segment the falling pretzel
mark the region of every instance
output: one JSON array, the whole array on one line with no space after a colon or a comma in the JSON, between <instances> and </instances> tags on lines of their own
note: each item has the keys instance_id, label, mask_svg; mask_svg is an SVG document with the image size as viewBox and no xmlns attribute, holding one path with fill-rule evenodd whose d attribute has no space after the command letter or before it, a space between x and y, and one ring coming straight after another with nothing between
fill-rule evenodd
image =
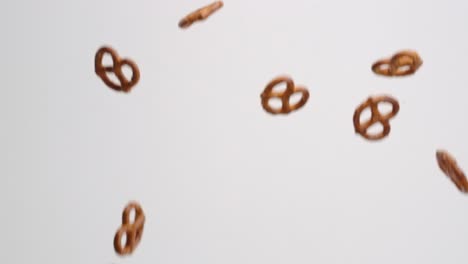
<instances>
[{"instance_id":1,"label":"falling pretzel","mask_svg":"<svg viewBox=\"0 0 468 264\"><path fill-rule=\"evenodd\" d=\"M380 60L376 62L372 65L372 71L378 75L389 76L404 76L414 74L423 63L420 57L417 52L408 50L400 51L390 58Z\"/></svg>"},{"instance_id":2,"label":"falling pretzel","mask_svg":"<svg viewBox=\"0 0 468 264\"><path fill-rule=\"evenodd\" d=\"M136 202L130 202L125 208L122 217L122 226L118 229L116 234L114 238L114 247L117 254L122 255L127 255L132 253L139 243L141 239L144 227L145 220L145 216L143 211L140 205ZM133 210L135 212L135 216L133 222L130 218L130 214ZM122 245L122 238L124 235L126 239L124 245Z\"/></svg>"},{"instance_id":3,"label":"falling pretzel","mask_svg":"<svg viewBox=\"0 0 468 264\"><path fill-rule=\"evenodd\" d=\"M464 173L458 165L454 157L445 150L437 150L436 155L437 160L440 168L452 181L456 186L462 193L468 193L468 181Z\"/></svg>"},{"instance_id":4,"label":"falling pretzel","mask_svg":"<svg viewBox=\"0 0 468 264\"><path fill-rule=\"evenodd\" d=\"M179 23L179 27L182 28L187 28L193 24L194 22L204 20L218 10L223 7L223 2L221 1L216 1L216 2L201 8L189 14L182 19Z\"/></svg>"}]
</instances>

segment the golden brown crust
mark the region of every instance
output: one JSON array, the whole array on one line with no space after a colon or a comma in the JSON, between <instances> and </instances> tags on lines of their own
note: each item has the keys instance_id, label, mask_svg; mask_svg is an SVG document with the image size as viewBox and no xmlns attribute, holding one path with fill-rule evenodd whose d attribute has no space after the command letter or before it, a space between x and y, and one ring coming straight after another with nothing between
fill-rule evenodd
<instances>
[{"instance_id":1,"label":"golden brown crust","mask_svg":"<svg viewBox=\"0 0 468 264\"><path fill-rule=\"evenodd\" d=\"M138 82L140 78L140 73L137 65L132 61L128 59L124 59L120 58L117 52L111 48L105 46L100 48L97 52L95 56L95 70L96 74L100 77L107 86L117 91L129 92ZM128 80L123 73L122 68L126 65L131 68L132 74L131 80ZM107 53L111 56L113 64L110 66L103 66L103 58ZM108 73L114 73L121 84L117 84L108 77Z\"/></svg>"},{"instance_id":2,"label":"golden brown crust","mask_svg":"<svg viewBox=\"0 0 468 264\"><path fill-rule=\"evenodd\" d=\"M114 248L117 254L122 255L126 255L132 253L139 243L141 239L145 221L145 216L143 211L141 207L138 203L134 202L130 202L125 208L122 217L122 226L118 229L114 238ZM134 222L131 222L130 217L130 213L134 210L135 212L135 218ZM126 237L126 241L125 245L121 245L121 239L124 234Z\"/></svg>"},{"instance_id":3,"label":"golden brown crust","mask_svg":"<svg viewBox=\"0 0 468 264\"><path fill-rule=\"evenodd\" d=\"M459 190L464 193L468 193L468 182L466 177L464 173L458 166L456 161L447 151L443 150L437 150L436 155L437 160L440 168L444 173L448 177L449 177Z\"/></svg>"},{"instance_id":4,"label":"golden brown crust","mask_svg":"<svg viewBox=\"0 0 468 264\"><path fill-rule=\"evenodd\" d=\"M179 27L182 28L187 28L193 24L194 22L203 20L207 18L222 7L224 5L222 1L217 1L215 2L192 12L179 21Z\"/></svg>"},{"instance_id":5,"label":"golden brown crust","mask_svg":"<svg viewBox=\"0 0 468 264\"><path fill-rule=\"evenodd\" d=\"M372 71L378 75L391 76L404 76L414 74L422 64L422 61L419 55L414 51L408 51L401 51L397 53L389 59L383 59L376 62L372 65Z\"/></svg>"},{"instance_id":6,"label":"golden brown crust","mask_svg":"<svg viewBox=\"0 0 468 264\"><path fill-rule=\"evenodd\" d=\"M268 112L272 114L288 114L293 111L297 110L305 105L308 100L309 96L309 92L305 87L301 87L295 86L293 81L290 77L286 76L281 76L272 80L266 87L261 95L261 100L263 108ZM272 98L279 98L282 102L282 107L279 109L272 108L269 104L269 100ZM300 101L290 106L290 97L295 93L301 93L302 97L301 97ZM282 83L286 83L286 90L279 92L273 92L274 87Z\"/></svg>"},{"instance_id":7,"label":"golden brown crust","mask_svg":"<svg viewBox=\"0 0 468 264\"><path fill-rule=\"evenodd\" d=\"M397 100L389 96L385 95L379 96L371 96L364 102L356 108L353 118L353 121L356 133L358 133L368 140L379 140L385 137L389 134L391 129L389 121L391 119L399 112L399 104ZM392 106L392 110L390 113L383 115L379 112L378 104L383 102L390 103ZM383 129L380 133L376 134L369 134L367 130L376 123L382 123ZM363 123L360 122L360 117L363 111L370 106L371 112L371 118Z\"/></svg>"}]
</instances>

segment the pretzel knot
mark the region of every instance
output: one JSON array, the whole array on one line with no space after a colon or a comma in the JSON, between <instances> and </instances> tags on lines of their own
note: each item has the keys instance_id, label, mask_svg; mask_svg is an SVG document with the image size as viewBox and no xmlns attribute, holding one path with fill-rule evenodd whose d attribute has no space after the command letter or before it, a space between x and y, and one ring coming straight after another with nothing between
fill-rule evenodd
<instances>
[{"instance_id":1,"label":"pretzel knot","mask_svg":"<svg viewBox=\"0 0 468 264\"><path fill-rule=\"evenodd\" d=\"M452 181L460 191L464 193L468 193L468 181L464 173L458 166L456 161L447 151L443 150L438 150L436 153L436 157L440 168Z\"/></svg>"},{"instance_id":2,"label":"pretzel knot","mask_svg":"<svg viewBox=\"0 0 468 264\"><path fill-rule=\"evenodd\" d=\"M422 60L416 52L412 51L402 51L397 53L392 57L390 59L386 59L380 60L373 64L372 67L373 72L380 75L389 76L404 76L409 75L415 73L422 64Z\"/></svg>"},{"instance_id":3,"label":"pretzel knot","mask_svg":"<svg viewBox=\"0 0 468 264\"><path fill-rule=\"evenodd\" d=\"M300 108L305 105L309 97L309 93L307 89L303 87L299 87L295 86L293 81L291 78L284 76L273 79L269 84L268 84L261 95L262 105L265 110L266 111L272 114L287 114ZM282 101L282 105L279 109L271 107L269 103L271 98L278 98ZM291 96L296 93L301 93L302 97L298 102L292 105L290 104L290 100ZM274 87L282 83L286 83L286 88L284 91L278 92L273 91Z\"/></svg>"},{"instance_id":4,"label":"pretzel knot","mask_svg":"<svg viewBox=\"0 0 468 264\"><path fill-rule=\"evenodd\" d=\"M118 229L114 238L114 247L116 252L120 255L124 255L132 253L139 243L141 239L144 227L145 220L145 216L141 207L138 203L134 202L130 202L125 208L123 213L122 220L122 226ZM134 221L132 223L130 219L130 214L134 209L135 213ZM126 237L126 241L124 246L121 241L124 234Z\"/></svg>"},{"instance_id":5,"label":"pretzel knot","mask_svg":"<svg viewBox=\"0 0 468 264\"><path fill-rule=\"evenodd\" d=\"M128 59L121 59L116 51L109 47L101 47L97 52L95 56L95 70L96 74L100 77L107 86L117 91L129 92L134 85L136 85L140 78L139 70L136 64L132 61ZM122 69L125 65L130 67L132 72L131 80L128 80L125 76ZM113 65L109 66L103 66L103 58L107 53L111 56ZM110 73L114 73L120 83L118 84L111 80L108 75Z\"/></svg>"},{"instance_id":6,"label":"pretzel knot","mask_svg":"<svg viewBox=\"0 0 468 264\"><path fill-rule=\"evenodd\" d=\"M391 119L398 113L399 109L399 104L396 99L388 96L377 96L373 97L370 97L356 109L354 115L353 120L356 133L358 133L368 140L377 140L381 139L385 137L389 134L391 129L389 121ZM392 109L390 113L384 114L380 113L378 108L378 104L383 102L392 104ZM380 133L374 134L369 134L367 131L370 127L377 123L382 123L383 129ZM363 123L360 122L360 117L363 111L370 106L371 114L371 118Z\"/></svg>"}]
</instances>

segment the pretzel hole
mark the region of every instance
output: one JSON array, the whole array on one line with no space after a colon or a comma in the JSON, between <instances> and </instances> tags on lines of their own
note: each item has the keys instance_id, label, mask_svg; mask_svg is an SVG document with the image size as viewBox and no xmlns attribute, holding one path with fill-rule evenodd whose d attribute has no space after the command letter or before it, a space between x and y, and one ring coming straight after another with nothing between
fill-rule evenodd
<instances>
[{"instance_id":1,"label":"pretzel hole","mask_svg":"<svg viewBox=\"0 0 468 264\"><path fill-rule=\"evenodd\" d=\"M399 66L397 70L399 71L397 72L407 72L411 70L411 66L409 65L401 65L403 66Z\"/></svg>"},{"instance_id":2,"label":"pretzel hole","mask_svg":"<svg viewBox=\"0 0 468 264\"><path fill-rule=\"evenodd\" d=\"M287 83L286 82L282 82L278 84L273 87L272 92L275 93L282 93L286 91L287 87Z\"/></svg>"},{"instance_id":3,"label":"pretzel hole","mask_svg":"<svg viewBox=\"0 0 468 264\"><path fill-rule=\"evenodd\" d=\"M129 213L128 217L129 223L134 223L136 219L136 210L134 209L132 209Z\"/></svg>"},{"instance_id":4,"label":"pretzel hole","mask_svg":"<svg viewBox=\"0 0 468 264\"><path fill-rule=\"evenodd\" d=\"M281 110L282 108L282 102L280 98L279 98L274 97L269 99L268 104L272 109L277 110Z\"/></svg>"},{"instance_id":5,"label":"pretzel hole","mask_svg":"<svg viewBox=\"0 0 468 264\"><path fill-rule=\"evenodd\" d=\"M366 108L361 112L359 121L361 124L366 122L370 120L371 120L372 116L372 113L369 107L367 108Z\"/></svg>"},{"instance_id":6,"label":"pretzel hole","mask_svg":"<svg viewBox=\"0 0 468 264\"><path fill-rule=\"evenodd\" d=\"M302 100L303 96L304 95L300 92L295 92L297 93L293 93L290 97L289 100L289 104L292 106L296 105L298 103Z\"/></svg>"},{"instance_id":7,"label":"pretzel hole","mask_svg":"<svg viewBox=\"0 0 468 264\"><path fill-rule=\"evenodd\" d=\"M114 64L112 57L109 53L105 53L102 58L102 65L106 67L107 66L112 66L113 68Z\"/></svg>"},{"instance_id":8,"label":"pretzel hole","mask_svg":"<svg viewBox=\"0 0 468 264\"><path fill-rule=\"evenodd\" d=\"M124 64L122 67L122 72L125 77L127 80L131 80L131 79L133 76L133 72L132 68L128 65Z\"/></svg>"},{"instance_id":9,"label":"pretzel hole","mask_svg":"<svg viewBox=\"0 0 468 264\"><path fill-rule=\"evenodd\" d=\"M377 135L383 133L384 127L383 129L383 125L379 122L377 122L373 124L367 129L367 134L372 135Z\"/></svg>"},{"instance_id":10,"label":"pretzel hole","mask_svg":"<svg viewBox=\"0 0 468 264\"><path fill-rule=\"evenodd\" d=\"M380 102L378 105L378 109L381 115L384 116L391 114L393 110L393 105L391 103L385 102Z\"/></svg>"},{"instance_id":11,"label":"pretzel hole","mask_svg":"<svg viewBox=\"0 0 468 264\"><path fill-rule=\"evenodd\" d=\"M389 71L390 69L390 65L388 64L381 64L380 66L379 64L378 70L383 71Z\"/></svg>"},{"instance_id":12,"label":"pretzel hole","mask_svg":"<svg viewBox=\"0 0 468 264\"><path fill-rule=\"evenodd\" d=\"M127 234L125 233L120 237L120 241L119 241L121 246L125 247L125 246L127 243Z\"/></svg>"}]
</instances>

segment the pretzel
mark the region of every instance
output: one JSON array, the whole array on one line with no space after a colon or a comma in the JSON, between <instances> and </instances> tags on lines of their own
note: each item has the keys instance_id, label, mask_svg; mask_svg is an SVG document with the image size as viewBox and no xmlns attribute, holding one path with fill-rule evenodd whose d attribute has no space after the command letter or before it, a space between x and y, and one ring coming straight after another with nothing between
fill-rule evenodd
<instances>
[{"instance_id":1,"label":"pretzel","mask_svg":"<svg viewBox=\"0 0 468 264\"><path fill-rule=\"evenodd\" d=\"M263 108L268 112L272 114L288 114L293 111L297 110L306 104L309 97L309 91L304 87L299 87L295 86L293 80L289 77L285 76L281 76L272 80L266 87L261 95L261 100ZM272 98L277 98L281 99L282 103L282 107L279 109L273 109L269 104L269 100ZM290 106L290 97L295 93L301 93L302 95L300 101ZM278 92L273 91L273 87L282 83L286 83L286 88L284 91Z\"/></svg>"},{"instance_id":2,"label":"pretzel","mask_svg":"<svg viewBox=\"0 0 468 264\"><path fill-rule=\"evenodd\" d=\"M132 61L128 59L124 59L120 58L117 52L111 48L105 46L100 48L97 52L95 56L95 70L96 74L100 77L107 86L117 91L129 92L133 86L137 84L140 78L140 73L138 68L136 64ZM124 64L130 67L132 71L132 75L131 80L127 80L122 70ZM114 64L110 66L103 66L103 58L106 53L110 55ZM108 73L114 73L121 84L117 84L108 77Z\"/></svg>"},{"instance_id":3,"label":"pretzel","mask_svg":"<svg viewBox=\"0 0 468 264\"><path fill-rule=\"evenodd\" d=\"M464 173L458 166L456 161L447 151L443 150L438 150L436 153L436 157L440 168L452 181L460 191L464 193L468 193L468 181Z\"/></svg>"},{"instance_id":4,"label":"pretzel","mask_svg":"<svg viewBox=\"0 0 468 264\"><path fill-rule=\"evenodd\" d=\"M402 51L397 53L392 57L388 59L383 59L376 62L372 65L372 69L374 73L381 75L388 76L404 76L409 75L415 73L422 64L422 61L418 54L414 51Z\"/></svg>"},{"instance_id":5,"label":"pretzel","mask_svg":"<svg viewBox=\"0 0 468 264\"><path fill-rule=\"evenodd\" d=\"M399 112L399 104L396 99L389 96L381 95L383 96L372 96L370 97L356 109L353 118L354 125L356 134L358 133L368 140L379 140L385 137L389 134L391 129L389 121L391 119ZM392 110L390 113L383 115L379 112L378 104L382 102L386 102L392 104ZM382 123L383 129L380 133L372 135L366 132L374 123ZM360 123L360 117L362 113L367 107L371 107L371 118L363 123Z\"/></svg>"},{"instance_id":6,"label":"pretzel","mask_svg":"<svg viewBox=\"0 0 468 264\"><path fill-rule=\"evenodd\" d=\"M122 221L122 226L118 229L114 238L114 248L116 252L120 255L126 255L132 253L139 243L141 239L144 227L145 220L145 216L143 211L141 207L138 203L134 202L130 202L125 208L123 212ZM130 214L133 209L135 212L135 218L134 222L130 222ZM121 239L124 233L126 237L126 241L125 245L121 245Z\"/></svg>"},{"instance_id":7,"label":"pretzel","mask_svg":"<svg viewBox=\"0 0 468 264\"><path fill-rule=\"evenodd\" d=\"M217 1L213 3L201 8L194 11L186 16L181 20L180 19L179 26L181 28L187 28L193 24L194 22L204 20L218 10L223 7L223 2L221 1Z\"/></svg>"}]
</instances>

